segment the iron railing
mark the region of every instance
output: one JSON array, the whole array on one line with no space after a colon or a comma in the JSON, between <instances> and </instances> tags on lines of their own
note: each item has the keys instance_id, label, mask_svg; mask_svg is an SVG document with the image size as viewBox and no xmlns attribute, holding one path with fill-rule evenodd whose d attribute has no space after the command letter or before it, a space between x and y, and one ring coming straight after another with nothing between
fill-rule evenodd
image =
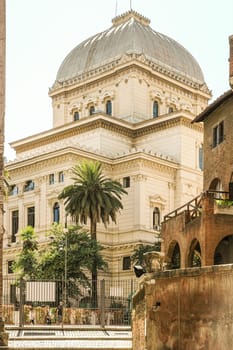
<instances>
[{"instance_id":1,"label":"iron railing","mask_svg":"<svg viewBox=\"0 0 233 350\"><path fill-rule=\"evenodd\" d=\"M91 289L91 281L88 285L84 286L73 281L69 281L65 284L60 280L45 281L39 280L24 280L8 279L3 279L3 316L6 324L22 327L31 324L30 316L33 311L34 318L34 324L40 325L48 323L46 317L48 311L51 316L51 325L99 325L103 326L108 325L130 325L131 319L131 304L132 296L137 288L137 279L116 281L112 280L97 280L97 296L93 300ZM58 305L62 306L62 318L58 312Z\"/></svg>"}]
</instances>

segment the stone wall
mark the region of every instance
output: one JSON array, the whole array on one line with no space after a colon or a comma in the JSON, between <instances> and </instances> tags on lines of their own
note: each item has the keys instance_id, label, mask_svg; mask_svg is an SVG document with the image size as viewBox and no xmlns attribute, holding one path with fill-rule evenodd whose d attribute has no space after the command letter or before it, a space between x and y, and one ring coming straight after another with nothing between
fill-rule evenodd
<instances>
[{"instance_id":1,"label":"stone wall","mask_svg":"<svg viewBox=\"0 0 233 350\"><path fill-rule=\"evenodd\" d=\"M232 348L233 321L233 301L231 293L233 289L233 265L222 265L200 268L193 268L160 272L155 274L145 275L140 284L140 288L133 298L133 312L132 316L133 326L133 350L202 350L228 350ZM156 304L161 306L154 307Z\"/></svg>"}]
</instances>

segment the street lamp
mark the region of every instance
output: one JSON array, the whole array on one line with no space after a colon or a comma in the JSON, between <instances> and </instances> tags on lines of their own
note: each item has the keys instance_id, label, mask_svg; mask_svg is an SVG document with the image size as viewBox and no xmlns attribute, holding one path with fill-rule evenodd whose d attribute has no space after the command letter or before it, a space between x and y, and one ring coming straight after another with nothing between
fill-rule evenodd
<instances>
[{"instance_id":1,"label":"street lamp","mask_svg":"<svg viewBox=\"0 0 233 350\"><path fill-rule=\"evenodd\" d=\"M66 308L67 294L67 257L68 245L68 241L67 236L68 236L67 219L67 215L66 213L65 220L65 226L64 230L65 236L64 259L65 259L64 264L64 283L65 283L64 290L64 309ZM63 309L62 318L62 327L64 323L64 311Z\"/></svg>"},{"instance_id":2,"label":"street lamp","mask_svg":"<svg viewBox=\"0 0 233 350\"><path fill-rule=\"evenodd\" d=\"M64 307L66 307L67 293L67 257L68 243L67 236L68 232L67 225L67 221L65 224L64 234L65 232L65 238L64 255L64 284L65 282L64 291Z\"/></svg>"},{"instance_id":3,"label":"street lamp","mask_svg":"<svg viewBox=\"0 0 233 350\"><path fill-rule=\"evenodd\" d=\"M64 250L64 294L62 312L62 329L64 325L64 309L66 308L67 292L67 256L68 246L68 242L67 235L68 237L67 221L65 221L65 227L63 233L64 231L65 237L64 244L61 244L59 248L60 250ZM66 218L67 220L67 215Z\"/></svg>"}]
</instances>

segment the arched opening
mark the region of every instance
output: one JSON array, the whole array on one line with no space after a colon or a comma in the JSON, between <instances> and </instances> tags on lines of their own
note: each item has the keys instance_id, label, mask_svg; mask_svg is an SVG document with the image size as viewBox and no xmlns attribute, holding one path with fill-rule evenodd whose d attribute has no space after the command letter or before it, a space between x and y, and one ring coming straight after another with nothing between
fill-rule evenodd
<instances>
[{"instance_id":1,"label":"arched opening","mask_svg":"<svg viewBox=\"0 0 233 350\"><path fill-rule=\"evenodd\" d=\"M190 249L188 260L188 266L191 267L200 267L201 265L201 249L200 244L198 240L194 239L191 244Z\"/></svg>"},{"instance_id":2,"label":"arched opening","mask_svg":"<svg viewBox=\"0 0 233 350\"><path fill-rule=\"evenodd\" d=\"M107 100L106 103L106 114L111 116L112 114L112 104L111 100Z\"/></svg>"},{"instance_id":3,"label":"arched opening","mask_svg":"<svg viewBox=\"0 0 233 350\"><path fill-rule=\"evenodd\" d=\"M180 249L179 245L177 241L174 241L170 244L168 252L168 257L170 261L169 266L170 269L176 269L180 268L181 264L181 256Z\"/></svg>"},{"instance_id":4,"label":"arched opening","mask_svg":"<svg viewBox=\"0 0 233 350\"><path fill-rule=\"evenodd\" d=\"M214 265L227 264L232 264L233 262L233 235L228 235L222 239L218 245L215 250L214 257Z\"/></svg>"},{"instance_id":5,"label":"arched opening","mask_svg":"<svg viewBox=\"0 0 233 350\"><path fill-rule=\"evenodd\" d=\"M216 178L212 180L210 185L209 187L209 191L213 191L214 193L214 198L219 199L217 198L221 199L222 195L221 197L222 186L221 182L219 178Z\"/></svg>"},{"instance_id":6,"label":"arched opening","mask_svg":"<svg viewBox=\"0 0 233 350\"><path fill-rule=\"evenodd\" d=\"M153 210L153 229L155 230L159 230L160 228L160 211L158 207L155 207Z\"/></svg>"},{"instance_id":7,"label":"arched opening","mask_svg":"<svg viewBox=\"0 0 233 350\"><path fill-rule=\"evenodd\" d=\"M91 105L89 108L89 114L90 116L94 114L95 113L95 109L94 105Z\"/></svg>"},{"instance_id":8,"label":"arched opening","mask_svg":"<svg viewBox=\"0 0 233 350\"><path fill-rule=\"evenodd\" d=\"M59 223L60 219L60 208L59 203L56 202L53 207L53 222Z\"/></svg>"},{"instance_id":9,"label":"arched opening","mask_svg":"<svg viewBox=\"0 0 233 350\"><path fill-rule=\"evenodd\" d=\"M154 118L158 117L159 113L159 106L157 101L154 101L153 104L153 118Z\"/></svg>"}]
</instances>

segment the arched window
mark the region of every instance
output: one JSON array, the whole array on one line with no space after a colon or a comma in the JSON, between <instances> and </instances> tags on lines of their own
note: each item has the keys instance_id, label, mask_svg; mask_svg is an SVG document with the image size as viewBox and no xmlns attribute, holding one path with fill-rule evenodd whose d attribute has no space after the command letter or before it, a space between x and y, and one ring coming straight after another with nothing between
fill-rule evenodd
<instances>
[{"instance_id":1,"label":"arched window","mask_svg":"<svg viewBox=\"0 0 233 350\"><path fill-rule=\"evenodd\" d=\"M60 208L59 203L56 202L53 207L53 222L59 223L60 219Z\"/></svg>"},{"instance_id":2,"label":"arched window","mask_svg":"<svg viewBox=\"0 0 233 350\"><path fill-rule=\"evenodd\" d=\"M74 121L75 121L79 120L79 113L80 112L76 111L74 113L73 119L74 117Z\"/></svg>"},{"instance_id":3,"label":"arched window","mask_svg":"<svg viewBox=\"0 0 233 350\"><path fill-rule=\"evenodd\" d=\"M95 108L92 104L89 109L89 114L92 115L93 115L95 111Z\"/></svg>"},{"instance_id":4,"label":"arched window","mask_svg":"<svg viewBox=\"0 0 233 350\"><path fill-rule=\"evenodd\" d=\"M107 100L106 103L106 114L110 115L111 117L112 113L112 104L111 100Z\"/></svg>"},{"instance_id":5,"label":"arched window","mask_svg":"<svg viewBox=\"0 0 233 350\"><path fill-rule=\"evenodd\" d=\"M153 104L153 118L154 118L158 117L159 113L159 106L157 101L154 101Z\"/></svg>"},{"instance_id":6,"label":"arched window","mask_svg":"<svg viewBox=\"0 0 233 350\"><path fill-rule=\"evenodd\" d=\"M159 230L160 228L160 211L158 207L155 207L153 211L153 229L155 230Z\"/></svg>"}]
</instances>

